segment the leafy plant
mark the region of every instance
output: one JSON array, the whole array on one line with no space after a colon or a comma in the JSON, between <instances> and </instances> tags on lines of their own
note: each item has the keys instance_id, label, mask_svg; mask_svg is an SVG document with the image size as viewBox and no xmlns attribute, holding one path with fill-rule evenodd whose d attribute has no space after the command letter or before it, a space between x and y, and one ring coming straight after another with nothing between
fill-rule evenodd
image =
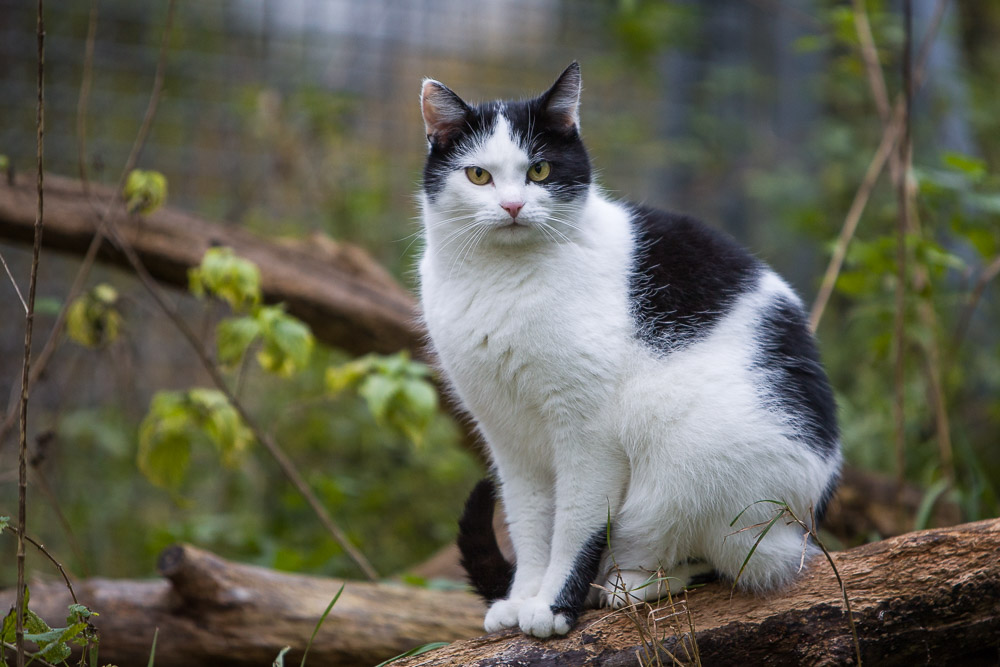
<instances>
[{"instance_id":1,"label":"leafy plant","mask_svg":"<svg viewBox=\"0 0 1000 667\"><path fill-rule=\"evenodd\" d=\"M396 429L417 445L422 444L427 429L438 408L437 392L430 380L431 371L426 364L412 360L406 350L390 356L368 355L341 365L328 367L326 374L326 388L335 395L347 389L354 389L365 401L376 422Z\"/></svg>"},{"instance_id":2,"label":"leafy plant","mask_svg":"<svg viewBox=\"0 0 1000 667\"><path fill-rule=\"evenodd\" d=\"M39 616L29 608L30 593L26 586L24 600L24 639L37 645L39 650L33 655L32 660L41 659L51 663L64 663L72 654L71 643L84 648L84 659L89 655L92 665L97 665L97 631L89 620L97 614L81 604L70 604L65 627L52 628ZM16 609L12 608L10 612L4 617L0 631L0 640L6 645L14 644L16 637Z\"/></svg>"},{"instance_id":3,"label":"leafy plant","mask_svg":"<svg viewBox=\"0 0 1000 667\"><path fill-rule=\"evenodd\" d=\"M231 367L237 365L244 357L251 345L259 341L256 357L258 364L267 371L287 377L304 368L308 362L315 343L314 338L307 325L285 312L281 305L266 306L261 304L260 273L255 264L236 255L231 248L221 247L207 250L200 265L189 272L189 282L192 293L201 298L210 295L225 300L238 315L220 321L216 331L216 346L219 362Z\"/></svg>"},{"instance_id":4,"label":"leafy plant","mask_svg":"<svg viewBox=\"0 0 1000 667\"><path fill-rule=\"evenodd\" d=\"M140 425L139 433L138 466L148 479L159 486L175 490L181 485L190 464L192 443L206 442L214 447L224 465L235 466L253 441L252 434L223 394L217 390L198 388L185 391L157 393L154 397L147 415Z\"/></svg>"},{"instance_id":5,"label":"leafy plant","mask_svg":"<svg viewBox=\"0 0 1000 667\"><path fill-rule=\"evenodd\" d=\"M116 340L120 334L122 326L122 317L117 308L119 297L116 289L105 283L101 283L71 303L66 313L66 330L70 338L78 343L87 347L101 347Z\"/></svg>"},{"instance_id":6,"label":"leafy plant","mask_svg":"<svg viewBox=\"0 0 1000 667\"><path fill-rule=\"evenodd\" d=\"M136 212L147 215L159 208L165 203L167 195L167 179L161 172L134 169L127 176L123 192L127 210L131 213Z\"/></svg>"}]
</instances>

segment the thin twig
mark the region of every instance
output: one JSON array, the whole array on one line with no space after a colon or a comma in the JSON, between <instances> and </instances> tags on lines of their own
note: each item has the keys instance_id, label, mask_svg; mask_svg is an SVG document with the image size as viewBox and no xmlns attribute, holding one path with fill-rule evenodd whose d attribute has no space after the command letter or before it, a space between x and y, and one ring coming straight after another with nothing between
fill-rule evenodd
<instances>
[{"instance_id":1,"label":"thin twig","mask_svg":"<svg viewBox=\"0 0 1000 667\"><path fill-rule=\"evenodd\" d=\"M44 555L59 571L68 589L75 604L80 604L76 595L69 576L64 568L42 544L25 534L22 539L32 545ZM7 530L13 533L20 539L22 534L13 526L8 525Z\"/></svg>"},{"instance_id":2,"label":"thin twig","mask_svg":"<svg viewBox=\"0 0 1000 667\"><path fill-rule=\"evenodd\" d=\"M98 0L91 0L82 75L78 100L76 124L78 155L78 170L85 196L89 194L89 185L88 172L86 164L86 118L90 89L93 78L93 63L97 24L98 10Z\"/></svg>"},{"instance_id":3,"label":"thin twig","mask_svg":"<svg viewBox=\"0 0 1000 667\"><path fill-rule=\"evenodd\" d=\"M853 12L856 32L859 39L862 57L878 114L884 124L889 123L891 111L887 89L879 61L878 53L871 30L865 5L865 0L853 0Z\"/></svg>"},{"instance_id":4,"label":"thin twig","mask_svg":"<svg viewBox=\"0 0 1000 667\"><path fill-rule=\"evenodd\" d=\"M896 466L896 480L901 495L905 473L905 361L906 355L905 314L907 290L907 239L910 226L905 176L897 185L898 218L897 229L895 307L893 339L895 343L893 416L894 420L894 450ZM904 110L902 136L899 146L899 161L905 173L910 163L910 133L912 92L911 63L912 9L911 0L903 0L905 34L902 63Z\"/></svg>"},{"instance_id":5,"label":"thin twig","mask_svg":"<svg viewBox=\"0 0 1000 667\"><path fill-rule=\"evenodd\" d=\"M17 565L15 644L17 655L16 662L18 667L25 667L24 631L25 603L25 546L27 487L27 430L28 384L30 367L34 309L43 224L44 158L44 25L43 0L37 0L37 104L36 119L37 141L37 211L34 226L34 239L25 322L25 335L21 382L18 481L17 549L16 555Z\"/></svg>"},{"instance_id":6,"label":"thin twig","mask_svg":"<svg viewBox=\"0 0 1000 667\"><path fill-rule=\"evenodd\" d=\"M153 86L142 123L130 151L116 188L99 219L98 227L78 270L67 296L38 358L29 381L29 387L35 383L56 350L64 327L69 306L81 292L102 244L107 238L106 228L116 207L123 201L121 196L127 176L135 166L144 146L159 104L165 77L166 61L175 8L175 0L170 0L164 25L164 30L159 50ZM2 450L6 435L13 424L16 414L16 404L11 406L0 429L0 450ZM80 126L78 118L78 131Z\"/></svg>"},{"instance_id":7,"label":"thin twig","mask_svg":"<svg viewBox=\"0 0 1000 667\"><path fill-rule=\"evenodd\" d=\"M997 255L980 274L964 308L958 324L952 338L952 356L957 351L966 335L974 313L988 284L1000 274L1000 255Z\"/></svg>"},{"instance_id":8,"label":"thin twig","mask_svg":"<svg viewBox=\"0 0 1000 667\"><path fill-rule=\"evenodd\" d=\"M1 252L0 254L0 262L3 266L20 301L26 314L27 314L28 310L27 304L20 290L16 280L11 271Z\"/></svg>"},{"instance_id":9,"label":"thin twig","mask_svg":"<svg viewBox=\"0 0 1000 667\"><path fill-rule=\"evenodd\" d=\"M39 657L37 653L26 653L27 657L31 658L32 664L38 664L44 667L56 667L56 666ZM0 643L4 647L12 650L16 650L16 646L4 641Z\"/></svg>"}]
</instances>

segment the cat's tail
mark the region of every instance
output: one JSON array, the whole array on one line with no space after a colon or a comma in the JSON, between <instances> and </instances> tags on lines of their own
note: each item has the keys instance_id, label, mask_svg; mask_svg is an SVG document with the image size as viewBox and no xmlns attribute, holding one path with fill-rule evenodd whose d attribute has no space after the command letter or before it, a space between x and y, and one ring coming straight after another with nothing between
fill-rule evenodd
<instances>
[{"instance_id":1,"label":"cat's tail","mask_svg":"<svg viewBox=\"0 0 1000 667\"><path fill-rule=\"evenodd\" d=\"M457 543L461 556L461 564L466 571L471 585L478 594L488 603L507 597L513 579L514 567L503 555L498 545L493 525L494 510L496 499L496 490L494 482L489 478L485 478L476 485L467 499L464 511L459 521L459 531Z\"/></svg>"}]
</instances>

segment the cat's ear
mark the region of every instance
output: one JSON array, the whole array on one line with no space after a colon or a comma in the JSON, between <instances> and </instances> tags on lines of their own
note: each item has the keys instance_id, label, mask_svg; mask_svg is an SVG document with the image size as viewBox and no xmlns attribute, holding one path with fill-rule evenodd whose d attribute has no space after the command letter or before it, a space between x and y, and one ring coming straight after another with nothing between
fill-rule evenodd
<instances>
[{"instance_id":1,"label":"cat's ear","mask_svg":"<svg viewBox=\"0 0 1000 667\"><path fill-rule=\"evenodd\" d=\"M470 108L459 96L442 84L432 79L424 79L421 91L421 107L428 142L445 144L465 126Z\"/></svg>"},{"instance_id":2,"label":"cat's ear","mask_svg":"<svg viewBox=\"0 0 1000 667\"><path fill-rule=\"evenodd\" d=\"M540 96L542 107L550 120L555 126L567 131L579 129L579 107L582 83L579 62L573 61L562 73L550 89Z\"/></svg>"}]
</instances>

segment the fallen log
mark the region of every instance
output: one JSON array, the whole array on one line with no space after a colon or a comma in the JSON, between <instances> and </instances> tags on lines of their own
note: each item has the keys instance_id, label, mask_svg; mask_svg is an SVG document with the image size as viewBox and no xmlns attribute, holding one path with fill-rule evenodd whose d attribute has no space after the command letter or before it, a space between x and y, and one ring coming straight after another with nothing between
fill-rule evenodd
<instances>
[{"instance_id":1,"label":"fallen log","mask_svg":"<svg viewBox=\"0 0 1000 667\"><path fill-rule=\"evenodd\" d=\"M206 249L220 245L232 247L236 253L256 263L261 270L263 295L268 302L285 302L289 312L309 324L318 340L356 354L369 352L392 353L405 348L419 354L423 347L423 330L417 321L414 297L361 248L322 236L286 243L260 238L238 227L212 222L166 206L147 216L130 215L116 205L111 222L136 251L152 276L165 284L187 289L187 270L199 264ZM91 183L89 197L78 180L46 174L43 247L78 255L85 255L114 190ZM37 204L34 177L19 176L11 183L0 179L0 239L31 244ZM126 267L124 255L108 240L99 249L100 260Z\"/></svg>"},{"instance_id":2,"label":"fallen log","mask_svg":"<svg viewBox=\"0 0 1000 667\"><path fill-rule=\"evenodd\" d=\"M188 545L170 547L161 554L158 567L165 580L88 579L73 585L80 602L101 614L93 620L100 633L99 664L147 665L154 634L158 629L155 657L157 667L225 667L270 665L283 647L291 647L284 664L298 664L316 624L342 584L343 592L323 623L309 651L309 665L339 666L372 665L431 641L448 641L480 635L484 607L473 595L460 591L438 591L389 583L363 583L285 573L232 562ZM54 624L62 621L72 600L63 581L31 583L31 609ZM14 590L0 591L0 607L4 612L14 604Z\"/></svg>"},{"instance_id":3,"label":"fallen log","mask_svg":"<svg viewBox=\"0 0 1000 667\"><path fill-rule=\"evenodd\" d=\"M732 592L726 583L714 582L667 603L633 612L598 610L587 611L567 637L539 641L512 630L480 637L483 607L470 593L427 590L391 584L348 583L310 648L310 665L370 665L424 643L474 637L396 664L412 667L527 665L636 665L637 655L651 657L658 650L664 665L674 656L683 664L694 664L695 647L704 665L758 665L853 664L855 652L841 592L830 565L821 554L808 563L801 579L789 589L766 599ZM155 660L158 667L218 665L231 667L268 664L285 645L293 648L285 664L296 664L318 618L343 582L284 573L230 562L190 546L176 546L162 553L159 568L168 581L90 579L75 585L79 599L99 612L101 663L146 664L154 630L160 628ZM955 664L995 666L1000 658L1000 518L952 527L917 532L833 554L833 560L847 588L864 662L873 665ZM70 600L63 583L33 583L31 606L44 617L60 621ZM13 590L0 592L0 609L13 603Z\"/></svg>"},{"instance_id":4,"label":"fallen log","mask_svg":"<svg viewBox=\"0 0 1000 667\"><path fill-rule=\"evenodd\" d=\"M537 640L512 631L461 641L427 654L395 663L401 667L533 665L618 665L659 664L649 659L658 651L663 664L696 664L694 651L703 665L830 665L855 664L855 651L841 592L830 565L822 555L812 559L800 581L784 593L765 599L731 592L729 584L714 582L669 603L632 612L595 610L584 613L575 629L564 638ZM917 532L833 554L833 560L846 586L859 637L863 662L870 665L961 664L965 666L1000 664L1000 518L952 527Z\"/></svg>"}]
</instances>

